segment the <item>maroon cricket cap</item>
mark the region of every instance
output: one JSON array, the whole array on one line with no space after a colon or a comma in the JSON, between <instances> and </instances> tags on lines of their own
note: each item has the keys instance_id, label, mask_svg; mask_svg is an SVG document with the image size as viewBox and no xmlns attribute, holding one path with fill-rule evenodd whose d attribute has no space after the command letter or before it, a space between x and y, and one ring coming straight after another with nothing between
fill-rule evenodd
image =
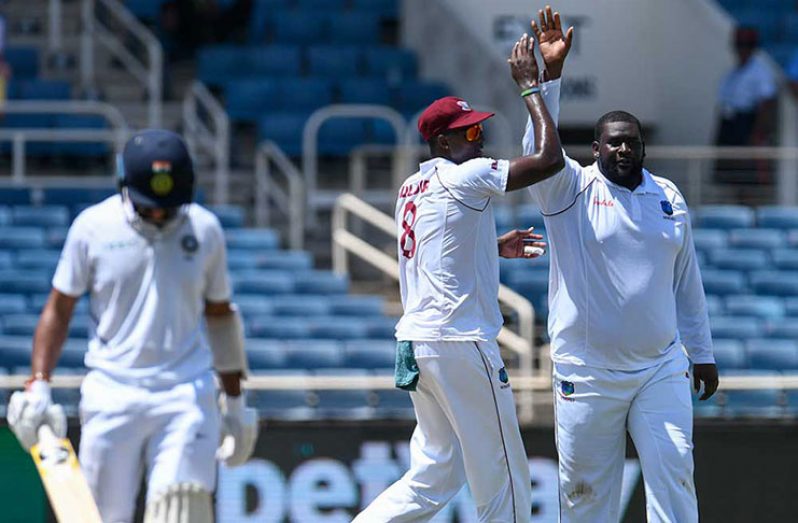
<instances>
[{"instance_id":1,"label":"maroon cricket cap","mask_svg":"<svg viewBox=\"0 0 798 523\"><path fill-rule=\"evenodd\" d=\"M418 130L426 142L433 137L443 133L449 130L466 127L479 123L493 116L494 113L474 111L464 99L452 96L437 99L425 109L418 120Z\"/></svg>"}]
</instances>

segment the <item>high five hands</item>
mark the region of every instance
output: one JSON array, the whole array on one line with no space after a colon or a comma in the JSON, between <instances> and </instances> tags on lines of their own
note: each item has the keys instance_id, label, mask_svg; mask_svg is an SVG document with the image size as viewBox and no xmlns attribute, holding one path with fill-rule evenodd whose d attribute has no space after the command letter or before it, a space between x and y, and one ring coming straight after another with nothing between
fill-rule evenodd
<instances>
[{"instance_id":1,"label":"high five hands","mask_svg":"<svg viewBox=\"0 0 798 523\"><path fill-rule=\"evenodd\" d=\"M572 27L563 33L561 20L559 12L552 12L552 8L547 5L544 10L538 10L539 22L531 21L532 32L538 42L541 55L544 61L545 67L544 77L545 81L554 80L560 77L565 60L571 48L574 32Z\"/></svg>"}]
</instances>

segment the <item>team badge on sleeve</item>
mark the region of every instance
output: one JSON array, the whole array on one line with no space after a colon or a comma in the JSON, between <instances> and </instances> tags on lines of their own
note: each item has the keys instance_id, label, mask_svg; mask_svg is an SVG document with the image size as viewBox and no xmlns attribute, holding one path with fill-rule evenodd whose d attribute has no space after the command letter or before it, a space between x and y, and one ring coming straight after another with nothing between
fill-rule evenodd
<instances>
[{"instance_id":1,"label":"team badge on sleeve","mask_svg":"<svg viewBox=\"0 0 798 523\"><path fill-rule=\"evenodd\" d=\"M568 396L572 395L575 391L575 387L573 382L568 381L562 381L561 384L561 391L563 395L564 396Z\"/></svg>"},{"instance_id":2,"label":"team badge on sleeve","mask_svg":"<svg viewBox=\"0 0 798 523\"><path fill-rule=\"evenodd\" d=\"M673 214L673 208L671 202L667 200L663 200L660 202L662 210L665 214L669 216Z\"/></svg>"}]
</instances>

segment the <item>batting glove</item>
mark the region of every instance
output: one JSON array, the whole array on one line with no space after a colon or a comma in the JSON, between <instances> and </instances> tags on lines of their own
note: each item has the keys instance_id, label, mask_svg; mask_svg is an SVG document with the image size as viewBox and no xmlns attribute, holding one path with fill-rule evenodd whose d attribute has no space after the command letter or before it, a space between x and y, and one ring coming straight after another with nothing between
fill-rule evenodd
<instances>
[{"instance_id":1,"label":"batting glove","mask_svg":"<svg viewBox=\"0 0 798 523\"><path fill-rule=\"evenodd\" d=\"M245 463L253 453L259 430L257 410L246 407L244 393L238 396L228 396L224 393L220 397L220 406L222 417L222 442L217 451L217 459L224 461L227 466L234 467Z\"/></svg>"},{"instance_id":2,"label":"batting glove","mask_svg":"<svg viewBox=\"0 0 798 523\"><path fill-rule=\"evenodd\" d=\"M32 446L38 442L38 430L40 426L45 424L49 426L57 437L65 437L67 425L65 413L61 405L52 404L51 390L48 382L44 380L33 380L25 391L18 391L13 393L8 404L7 419L10 427L25 450L29 451Z\"/></svg>"}]
</instances>

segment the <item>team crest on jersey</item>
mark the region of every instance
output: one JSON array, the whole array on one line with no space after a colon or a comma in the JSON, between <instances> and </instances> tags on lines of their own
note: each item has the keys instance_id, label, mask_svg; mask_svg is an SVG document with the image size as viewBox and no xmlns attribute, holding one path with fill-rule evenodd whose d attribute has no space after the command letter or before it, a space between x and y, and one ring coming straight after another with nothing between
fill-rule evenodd
<instances>
[{"instance_id":1,"label":"team crest on jersey","mask_svg":"<svg viewBox=\"0 0 798 523\"><path fill-rule=\"evenodd\" d=\"M673 214L673 208L671 202L667 200L662 200L660 203L662 211L667 215L670 216Z\"/></svg>"},{"instance_id":2,"label":"team crest on jersey","mask_svg":"<svg viewBox=\"0 0 798 523\"><path fill-rule=\"evenodd\" d=\"M468 103L464 100L458 100L456 105L460 106L463 111L472 111L472 109Z\"/></svg>"},{"instance_id":3,"label":"team crest on jersey","mask_svg":"<svg viewBox=\"0 0 798 523\"><path fill-rule=\"evenodd\" d=\"M198 248L198 241L194 235L189 234L182 237L181 242L181 246L184 251L188 254L192 254L196 252Z\"/></svg>"},{"instance_id":4,"label":"team crest on jersey","mask_svg":"<svg viewBox=\"0 0 798 523\"><path fill-rule=\"evenodd\" d=\"M505 367L502 367L498 372L499 379L502 383L506 383L505 384L509 382L509 379L508 374Z\"/></svg>"},{"instance_id":5,"label":"team crest on jersey","mask_svg":"<svg viewBox=\"0 0 798 523\"><path fill-rule=\"evenodd\" d=\"M573 382L567 381L562 381L561 384L561 389L562 395L567 397L572 395L575 391L575 386Z\"/></svg>"}]
</instances>

